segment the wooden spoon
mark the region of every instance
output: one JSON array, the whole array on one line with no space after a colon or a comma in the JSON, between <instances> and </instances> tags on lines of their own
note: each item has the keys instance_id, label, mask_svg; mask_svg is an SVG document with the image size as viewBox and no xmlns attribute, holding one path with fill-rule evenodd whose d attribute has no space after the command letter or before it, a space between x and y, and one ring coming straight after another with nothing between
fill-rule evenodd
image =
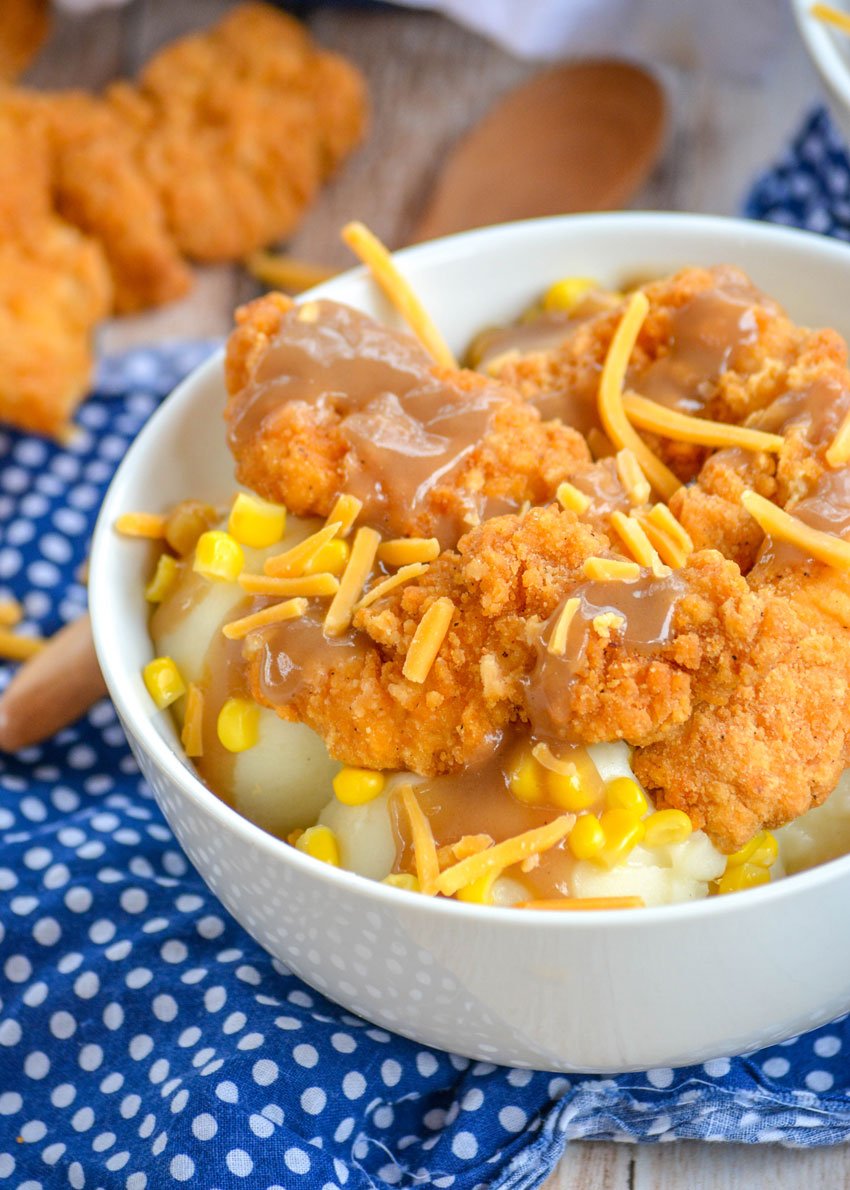
<instances>
[{"instance_id":1,"label":"wooden spoon","mask_svg":"<svg viewBox=\"0 0 850 1190\"><path fill-rule=\"evenodd\" d=\"M515 219L572 212L616 209L626 204L651 172L664 146L665 106L662 88L650 73L630 63L612 60L588 60L562 64L540 72L498 101L488 114L459 141L441 167L437 182L411 237L418 241L462 230Z\"/></svg>"}]
</instances>

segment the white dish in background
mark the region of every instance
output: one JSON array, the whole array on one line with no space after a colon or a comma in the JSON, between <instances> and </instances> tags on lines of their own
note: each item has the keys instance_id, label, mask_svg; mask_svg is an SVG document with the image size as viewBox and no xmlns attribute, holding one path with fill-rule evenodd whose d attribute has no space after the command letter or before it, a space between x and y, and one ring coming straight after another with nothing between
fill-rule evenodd
<instances>
[{"instance_id":1,"label":"white dish in background","mask_svg":"<svg viewBox=\"0 0 850 1190\"><path fill-rule=\"evenodd\" d=\"M238 816L202 785L184 758L170 716L155 712L139 675L152 654L143 589L151 559L138 543L118 538L111 527L119 514L133 510L161 511L184 497L227 498L233 489L233 463L224 441L221 355L217 355L179 386L134 442L109 489L96 531L91 560L90 593L96 645L109 688L139 763L179 841L216 895L263 946L313 986L356 1013L419 1041L485 1060L557 1070L610 1072L685 1064L756 1048L819 1025L850 1007L850 949L841 945L850 901L850 857L746 893L654 909L573 914L480 907L408 894L314 861ZM511 320L555 279L566 274L592 275L612 287L628 279L665 274L685 265L738 264L799 321L850 332L850 309L846 301L850 247L785 228L701 216L628 213L548 219L472 232L401 252L399 263L458 352L481 326ZM312 294L344 301L397 325L398 320L361 269L316 288Z\"/></svg>"},{"instance_id":2,"label":"white dish in background","mask_svg":"<svg viewBox=\"0 0 850 1190\"><path fill-rule=\"evenodd\" d=\"M812 0L790 0L799 32L807 52L827 92L832 114L841 132L846 146L850 144L850 35L812 16L811 12Z\"/></svg>"}]
</instances>

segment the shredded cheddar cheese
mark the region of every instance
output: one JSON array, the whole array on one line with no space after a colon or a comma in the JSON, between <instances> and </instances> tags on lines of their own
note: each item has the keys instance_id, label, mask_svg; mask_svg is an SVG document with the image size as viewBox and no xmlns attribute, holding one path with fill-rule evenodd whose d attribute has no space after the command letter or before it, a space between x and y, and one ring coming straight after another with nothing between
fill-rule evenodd
<instances>
[{"instance_id":1,"label":"shredded cheddar cheese","mask_svg":"<svg viewBox=\"0 0 850 1190\"><path fill-rule=\"evenodd\" d=\"M539 741L532 749L532 756L545 768L562 776L573 777L578 773L577 766L573 760L567 760L557 757L552 751L548 743Z\"/></svg>"},{"instance_id":2,"label":"shredded cheddar cheese","mask_svg":"<svg viewBox=\"0 0 850 1190\"><path fill-rule=\"evenodd\" d=\"M604 640L610 640L612 632L618 630L625 622L625 618L617 612L611 611L598 614L593 618L592 623L594 631Z\"/></svg>"},{"instance_id":3,"label":"shredded cheddar cheese","mask_svg":"<svg viewBox=\"0 0 850 1190\"><path fill-rule=\"evenodd\" d=\"M566 601L553 628L547 647L549 653L558 656L564 656L570 627L573 619L580 606L580 600L577 596Z\"/></svg>"},{"instance_id":4,"label":"shredded cheddar cheese","mask_svg":"<svg viewBox=\"0 0 850 1190\"><path fill-rule=\"evenodd\" d=\"M341 525L336 535L342 538L347 537L363 506L362 501L350 494L341 494L336 500L326 522L327 527L337 522Z\"/></svg>"},{"instance_id":5,"label":"shredded cheddar cheese","mask_svg":"<svg viewBox=\"0 0 850 1190\"><path fill-rule=\"evenodd\" d=\"M120 515L115 522L115 530L123 536L151 539L161 539L165 537L167 518L163 515L138 512L133 512Z\"/></svg>"},{"instance_id":6,"label":"shredded cheddar cheese","mask_svg":"<svg viewBox=\"0 0 850 1190\"><path fill-rule=\"evenodd\" d=\"M850 571L850 542L812 527L780 508L765 498L750 490L746 490L742 495L741 502L765 533L794 545L807 555L843 571Z\"/></svg>"},{"instance_id":7,"label":"shredded cheddar cheese","mask_svg":"<svg viewBox=\"0 0 850 1190\"><path fill-rule=\"evenodd\" d=\"M590 506L591 502L590 497L567 481L563 481L558 487L556 493L557 500L565 510L574 512L578 515L585 513Z\"/></svg>"},{"instance_id":8,"label":"shredded cheddar cheese","mask_svg":"<svg viewBox=\"0 0 850 1190\"><path fill-rule=\"evenodd\" d=\"M203 753L202 731L204 700L204 693L196 683L190 683L187 690L184 722L181 734L181 741L188 757L201 757Z\"/></svg>"},{"instance_id":9,"label":"shredded cheddar cheese","mask_svg":"<svg viewBox=\"0 0 850 1190\"><path fill-rule=\"evenodd\" d=\"M735 447L752 451L778 452L784 443L783 436L737 425L722 423L686 415L633 393L626 393L623 397L623 407L628 418L637 427L676 441L711 447Z\"/></svg>"},{"instance_id":10,"label":"shredded cheddar cheese","mask_svg":"<svg viewBox=\"0 0 850 1190\"><path fill-rule=\"evenodd\" d=\"M646 907L643 898L636 896L625 896L613 897L568 897L549 899L531 900L515 903L514 908L525 909L554 911L563 910L578 911L629 909Z\"/></svg>"},{"instance_id":11,"label":"shredded cheddar cheese","mask_svg":"<svg viewBox=\"0 0 850 1190\"><path fill-rule=\"evenodd\" d=\"M301 616L307 611L307 600L303 598L293 598L283 602L272 605L262 610L226 624L222 629L224 636L231 640L241 640L253 631L270 625L287 621Z\"/></svg>"},{"instance_id":12,"label":"shredded cheddar cheese","mask_svg":"<svg viewBox=\"0 0 850 1190\"><path fill-rule=\"evenodd\" d=\"M439 597L425 612L416 629L407 653L402 671L405 678L412 682L423 683L427 678L448 631L455 612L454 604L448 597Z\"/></svg>"},{"instance_id":13,"label":"shredded cheddar cheese","mask_svg":"<svg viewBox=\"0 0 850 1190\"><path fill-rule=\"evenodd\" d=\"M676 541L647 517L639 515L638 520L646 535L664 563L674 569L678 569L685 565L688 554Z\"/></svg>"},{"instance_id":14,"label":"shredded cheddar cheese","mask_svg":"<svg viewBox=\"0 0 850 1190\"><path fill-rule=\"evenodd\" d=\"M632 581L640 577L640 565L636 562L592 556L586 560L582 568L582 572L588 579L600 581Z\"/></svg>"},{"instance_id":15,"label":"shredded cheddar cheese","mask_svg":"<svg viewBox=\"0 0 850 1190\"><path fill-rule=\"evenodd\" d=\"M428 563L414 563L402 567L394 574L389 576L371 588L360 600L357 604L355 610L366 608L389 593L397 587L426 573L429 568Z\"/></svg>"},{"instance_id":16,"label":"shredded cheddar cheese","mask_svg":"<svg viewBox=\"0 0 850 1190\"><path fill-rule=\"evenodd\" d=\"M493 845L494 841L490 835L484 834L462 836L457 842L443 846L437 852L439 865L441 871L458 861L483 850Z\"/></svg>"},{"instance_id":17,"label":"shredded cheddar cheese","mask_svg":"<svg viewBox=\"0 0 850 1190\"><path fill-rule=\"evenodd\" d=\"M664 565L638 520L617 510L611 515L611 525L635 560L643 567L649 568L656 577L662 577L670 573L669 567Z\"/></svg>"},{"instance_id":18,"label":"shredded cheddar cheese","mask_svg":"<svg viewBox=\"0 0 850 1190\"><path fill-rule=\"evenodd\" d=\"M850 409L844 417L838 430L832 442L825 453L825 458L828 465L834 469L844 466L850 461Z\"/></svg>"},{"instance_id":19,"label":"shredded cheddar cheese","mask_svg":"<svg viewBox=\"0 0 850 1190\"><path fill-rule=\"evenodd\" d=\"M339 580L331 573L319 573L314 575L291 577L272 577L260 574L244 573L238 579L239 584L247 593L261 596L294 597L298 596L311 597L333 596L339 588Z\"/></svg>"},{"instance_id":20,"label":"shredded cheddar cheese","mask_svg":"<svg viewBox=\"0 0 850 1190\"><path fill-rule=\"evenodd\" d=\"M810 9L810 13L814 18L833 26L846 34L850 34L850 15L830 5L822 3L814 3Z\"/></svg>"},{"instance_id":21,"label":"shredded cheddar cheese","mask_svg":"<svg viewBox=\"0 0 850 1190\"><path fill-rule=\"evenodd\" d=\"M0 626L12 627L20 622L23 617L23 607L15 600L9 600L0 600Z\"/></svg>"},{"instance_id":22,"label":"shredded cheddar cheese","mask_svg":"<svg viewBox=\"0 0 850 1190\"><path fill-rule=\"evenodd\" d=\"M457 363L439 331L407 280L400 273L387 249L369 229L359 222L350 222L342 230L342 239L367 267L378 284L425 348L442 367L457 368Z\"/></svg>"},{"instance_id":23,"label":"shredded cheddar cheese","mask_svg":"<svg viewBox=\"0 0 850 1190\"><path fill-rule=\"evenodd\" d=\"M645 504L650 500L651 488L649 482L644 474L636 457L631 449L624 448L616 453L616 464L618 476L631 504L637 507Z\"/></svg>"},{"instance_id":24,"label":"shredded cheddar cheese","mask_svg":"<svg viewBox=\"0 0 850 1190\"><path fill-rule=\"evenodd\" d=\"M688 555L693 552L694 546L692 539L682 524L674 515L666 504L659 503L653 506L646 515L647 519L672 538L681 549Z\"/></svg>"},{"instance_id":25,"label":"shredded cheddar cheese","mask_svg":"<svg viewBox=\"0 0 850 1190\"><path fill-rule=\"evenodd\" d=\"M406 538L390 539L383 541L379 547L377 556L379 561L388 566L401 566L414 563L430 562L436 559L440 553L439 539L433 538Z\"/></svg>"},{"instance_id":26,"label":"shredded cheddar cheese","mask_svg":"<svg viewBox=\"0 0 850 1190\"><path fill-rule=\"evenodd\" d=\"M311 288L333 277L336 271L313 263L303 261L287 255L261 251L257 251L249 256L245 262L246 267L255 277L266 285L297 293Z\"/></svg>"},{"instance_id":27,"label":"shredded cheddar cheese","mask_svg":"<svg viewBox=\"0 0 850 1190\"><path fill-rule=\"evenodd\" d=\"M296 577L302 575L304 567L323 545L337 535L342 523L338 521L327 525L298 544L281 554L268 558L264 564L264 574L273 577Z\"/></svg>"},{"instance_id":28,"label":"shredded cheddar cheese","mask_svg":"<svg viewBox=\"0 0 850 1190\"><path fill-rule=\"evenodd\" d=\"M341 578L339 587L328 609L324 623L325 632L332 636L340 635L349 627L355 607L367 578L373 567L380 540L380 534L372 528L362 527L356 533L348 562Z\"/></svg>"},{"instance_id":29,"label":"shredded cheddar cheese","mask_svg":"<svg viewBox=\"0 0 850 1190\"><path fill-rule=\"evenodd\" d=\"M426 895L435 895L437 878L440 874L438 855L429 821L415 795L412 787L408 785L402 788L401 797L410 825L417 878L422 892Z\"/></svg>"},{"instance_id":30,"label":"shredded cheddar cheese","mask_svg":"<svg viewBox=\"0 0 850 1190\"><path fill-rule=\"evenodd\" d=\"M598 404L600 418L606 434L617 449L630 448L652 486L667 500L681 486L679 480L657 457L639 436L629 421L623 406L623 385L630 357L649 308L648 298L638 290L632 296L614 334L604 363L599 385Z\"/></svg>"},{"instance_id":31,"label":"shredded cheddar cheese","mask_svg":"<svg viewBox=\"0 0 850 1190\"><path fill-rule=\"evenodd\" d=\"M18 661L23 661L27 660L43 649L47 643L43 638L20 635L14 633L3 627L0 627L0 657L7 660Z\"/></svg>"},{"instance_id":32,"label":"shredded cheddar cheese","mask_svg":"<svg viewBox=\"0 0 850 1190\"><path fill-rule=\"evenodd\" d=\"M461 889L490 874L497 875L512 865L521 863L532 855L548 851L568 835L575 822L575 814L565 814L549 823L522 833L466 858L441 873L436 881L436 891L445 896L453 896Z\"/></svg>"}]
</instances>

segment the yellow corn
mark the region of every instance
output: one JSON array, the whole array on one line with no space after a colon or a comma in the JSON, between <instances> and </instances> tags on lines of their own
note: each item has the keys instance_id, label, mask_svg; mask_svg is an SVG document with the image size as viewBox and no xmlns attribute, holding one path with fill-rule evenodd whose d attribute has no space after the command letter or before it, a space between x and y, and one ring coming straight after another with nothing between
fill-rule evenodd
<instances>
[{"instance_id":1,"label":"yellow corn","mask_svg":"<svg viewBox=\"0 0 850 1190\"><path fill-rule=\"evenodd\" d=\"M596 792L582 780L578 769L573 765L573 771L569 773L545 769L544 782L546 801L562 809L575 813L588 808L596 802Z\"/></svg>"},{"instance_id":2,"label":"yellow corn","mask_svg":"<svg viewBox=\"0 0 850 1190\"><path fill-rule=\"evenodd\" d=\"M605 810L599 819L605 836L605 846L594 858L595 862L609 868L625 861L631 851L643 839L645 828L639 814L627 809L618 807Z\"/></svg>"},{"instance_id":3,"label":"yellow corn","mask_svg":"<svg viewBox=\"0 0 850 1190\"><path fill-rule=\"evenodd\" d=\"M266 548L280 541L284 537L286 526L286 509L282 505L268 502L255 496L240 492L236 497L232 506L228 523L228 530L235 540L241 544L258 549Z\"/></svg>"},{"instance_id":4,"label":"yellow corn","mask_svg":"<svg viewBox=\"0 0 850 1190\"><path fill-rule=\"evenodd\" d=\"M217 734L222 745L228 752L237 753L253 748L258 741L259 729L259 707L253 702L245 698L233 697L224 703L219 713L217 721Z\"/></svg>"},{"instance_id":5,"label":"yellow corn","mask_svg":"<svg viewBox=\"0 0 850 1190\"><path fill-rule=\"evenodd\" d=\"M770 882L770 873L768 868L764 866L745 862L727 870L716 883L716 892L721 895L741 891Z\"/></svg>"},{"instance_id":6,"label":"yellow corn","mask_svg":"<svg viewBox=\"0 0 850 1190\"><path fill-rule=\"evenodd\" d=\"M383 878L382 883L388 886L412 892L420 892L420 886L418 880L414 875L406 873L393 873Z\"/></svg>"},{"instance_id":7,"label":"yellow corn","mask_svg":"<svg viewBox=\"0 0 850 1190\"><path fill-rule=\"evenodd\" d=\"M325 543L308 560L303 567L302 575L309 576L325 573L338 577L343 573L350 555L350 547L346 541L336 538Z\"/></svg>"},{"instance_id":8,"label":"yellow corn","mask_svg":"<svg viewBox=\"0 0 850 1190\"><path fill-rule=\"evenodd\" d=\"M325 825L316 825L305 830L295 843L296 849L314 858L335 867L340 867L340 855L338 842L335 833Z\"/></svg>"},{"instance_id":9,"label":"yellow corn","mask_svg":"<svg viewBox=\"0 0 850 1190\"><path fill-rule=\"evenodd\" d=\"M483 874L468 885L459 889L455 895L456 899L467 903L484 904L493 904L492 888L495 881L500 872L495 869Z\"/></svg>"},{"instance_id":10,"label":"yellow corn","mask_svg":"<svg viewBox=\"0 0 850 1190\"><path fill-rule=\"evenodd\" d=\"M145 589L145 597L149 602L156 603L162 602L170 592L177 575L177 561L171 554L162 554L158 560L154 574Z\"/></svg>"},{"instance_id":11,"label":"yellow corn","mask_svg":"<svg viewBox=\"0 0 850 1190\"><path fill-rule=\"evenodd\" d=\"M235 582L244 568L245 562L244 552L238 542L228 533L218 530L211 530L202 534L197 542L193 569L204 577L211 580Z\"/></svg>"},{"instance_id":12,"label":"yellow corn","mask_svg":"<svg viewBox=\"0 0 850 1190\"><path fill-rule=\"evenodd\" d=\"M756 834L746 845L737 852L727 856L727 872L731 869L749 863L769 867L776 859L778 852L778 846L775 838L770 832L762 831Z\"/></svg>"},{"instance_id":13,"label":"yellow corn","mask_svg":"<svg viewBox=\"0 0 850 1190\"><path fill-rule=\"evenodd\" d=\"M520 749L515 753L507 773L510 791L517 800L526 804L535 804L543 801L543 795L541 767L528 750Z\"/></svg>"},{"instance_id":14,"label":"yellow corn","mask_svg":"<svg viewBox=\"0 0 850 1190\"><path fill-rule=\"evenodd\" d=\"M351 767L345 767L336 774L333 780L334 793L339 801L345 805L354 806L366 804L380 795L384 788L386 781L383 772Z\"/></svg>"},{"instance_id":15,"label":"yellow corn","mask_svg":"<svg viewBox=\"0 0 850 1190\"><path fill-rule=\"evenodd\" d=\"M627 810L642 818L649 808L648 800L640 787L635 780L627 777L620 777L607 782L605 789L605 804L608 809L622 809Z\"/></svg>"},{"instance_id":16,"label":"yellow corn","mask_svg":"<svg viewBox=\"0 0 850 1190\"><path fill-rule=\"evenodd\" d=\"M690 818L683 811L675 809L663 809L651 815L645 823L645 831L644 842L647 847L656 847L683 842L692 834L693 828Z\"/></svg>"},{"instance_id":17,"label":"yellow corn","mask_svg":"<svg viewBox=\"0 0 850 1190\"><path fill-rule=\"evenodd\" d=\"M173 703L185 693L186 687L182 677L174 661L169 657L159 657L146 664L143 670L143 677L144 683L151 697L158 708L163 709Z\"/></svg>"},{"instance_id":18,"label":"yellow corn","mask_svg":"<svg viewBox=\"0 0 850 1190\"><path fill-rule=\"evenodd\" d=\"M605 845L605 833L599 820L594 814L584 814L578 818L567 840L569 848L574 857L579 860L590 859L599 854Z\"/></svg>"},{"instance_id":19,"label":"yellow corn","mask_svg":"<svg viewBox=\"0 0 850 1190\"><path fill-rule=\"evenodd\" d=\"M555 282L545 293L542 303L544 312L572 312L586 295L596 286L596 282L590 278L578 276L570 276Z\"/></svg>"}]
</instances>

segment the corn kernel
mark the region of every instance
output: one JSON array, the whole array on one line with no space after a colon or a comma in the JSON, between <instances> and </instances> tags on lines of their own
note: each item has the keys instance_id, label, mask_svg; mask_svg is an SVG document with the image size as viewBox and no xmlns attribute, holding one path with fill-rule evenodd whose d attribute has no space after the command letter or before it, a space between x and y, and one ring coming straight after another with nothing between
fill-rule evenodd
<instances>
[{"instance_id":1,"label":"corn kernel","mask_svg":"<svg viewBox=\"0 0 850 1190\"><path fill-rule=\"evenodd\" d=\"M655 812L646 820L644 841L647 847L656 847L683 842L692 834L693 826L687 814L677 809L666 809Z\"/></svg>"},{"instance_id":2,"label":"corn kernel","mask_svg":"<svg viewBox=\"0 0 850 1190\"><path fill-rule=\"evenodd\" d=\"M412 892L420 892L420 886L416 876L406 873L392 873L384 878L380 883L396 888Z\"/></svg>"},{"instance_id":3,"label":"corn kernel","mask_svg":"<svg viewBox=\"0 0 850 1190\"><path fill-rule=\"evenodd\" d=\"M620 777L607 782L605 789L605 804L608 809L626 809L642 818L649 808L648 800L640 787L635 780L627 777Z\"/></svg>"},{"instance_id":4,"label":"corn kernel","mask_svg":"<svg viewBox=\"0 0 850 1190\"><path fill-rule=\"evenodd\" d=\"M468 903L479 904L493 904L492 887L499 873L496 869L485 873L468 885L459 889L455 895L457 900Z\"/></svg>"},{"instance_id":5,"label":"corn kernel","mask_svg":"<svg viewBox=\"0 0 850 1190\"><path fill-rule=\"evenodd\" d=\"M596 802L596 791L582 781L577 769L571 774L560 773L546 768L544 778L545 800L560 808L574 813L587 809Z\"/></svg>"},{"instance_id":6,"label":"corn kernel","mask_svg":"<svg viewBox=\"0 0 850 1190\"><path fill-rule=\"evenodd\" d=\"M770 872L765 866L744 862L726 871L716 883L716 892L721 895L741 891L770 882Z\"/></svg>"},{"instance_id":7,"label":"corn kernel","mask_svg":"<svg viewBox=\"0 0 850 1190\"><path fill-rule=\"evenodd\" d=\"M171 554L162 554L159 558L153 575L145 589L145 597L149 602L156 603L162 602L168 595L177 576L177 561Z\"/></svg>"},{"instance_id":8,"label":"corn kernel","mask_svg":"<svg viewBox=\"0 0 850 1190\"><path fill-rule=\"evenodd\" d=\"M217 733L222 746L230 752L235 753L246 751L257 744L259 732L259 707L253 702L243 698L234 697L227 700L220 710L217 721Z\"/></svg>"},{"instance_id":9,"label":"corn kernel","mask_svg":"<svg viewBox=\"0 0 850 1190\"><path fill-rule=\"evenodd\" d=\"M645 826L637 812L620 807L605 810L599 819L606 839L604 848L594 857L594 861L609 868L625 861L632 850L644 838Z\"/></svg>"},{"instance_id":10,"label":"corn kernel","mask_svg":"<svg viewBox=\"0 0 850 1190\"><path fill-rule=\"evenodd\" d=\"M240 492L236 497L232 506L228 522L228 531L240 544L259 549L266 548L280 541L284 537L286 526L286 509L282 505L268 502L257 497Z\"/></svg>"},{"instance_id":11,"label":"corn kernel","mask_svg":"<svg viewBox=\"0 0 850 1190\"><path fill-rule=\"evenodd\" d=\"M514 797L521 802L528 804L535 804L543 801L543 787L541 767L529 752L521 748L514 756L507 771L508 781L510 790Z\"/></svg>"},{"instance_id":12,"label":"corn kernel","mask_svg":"<svg viewBox=\"0 0 850 1190\"><path fill-rule=\"evenodd\" d=\"M243 550L237 541L228 533L218 530L211 530L202 534L198 540L196 548L193 569L204 577L213 580L235 582L244 568L245 562Z\"/></svg>"},{"instance_id":13,"label":"corn kernel","mask_svg":"<svg viewBox=\"0 0 850 1190\"><path fill-rule=\"evenodd\" d=\"M325 825L317 825L306 829L296 842L295 846L300 851L316 859L335 867L340 867L340 855L338 842L335 833Z\"/></svg>"},{"instance_id":14,"label":"corn kernel","mask_svg":"<svg viewBox=\"0 0 850 1190\"><path fill-rule=\"evenodd\" d=\"M380 795L387 780L382 772L351 767L345 767L338 772L333 780L333 786L336 797L341 803L351 806L363 805L373 800Z\"/></svg>"},{"instance_id":15,"label":"corn kernel","mask_svg":"<svg viewBox=\"0 0 850 1190\"><path fill-rule=\"evenodd\" d=\"M547 290L543 298L543 308L545 312L564 312L569 313L576 308L582 299L595 287L596 283L592 278L573 276L558 280Z\"/></svg>"},{"instance_id":16,"label":"corn kernel","mask_svg":"<svg viewBox=\"0 0 850 1190\"><path fill-rule=\"evenodd\" d=\"M578 818L567 840L569 848L574 857L579 860L590 859L599 853L605 845L605 833L599 820L595 815L585 814Z\"/></svg>"},{"instance_id":17,"label":"corn kernel","mask_svg":"<svg viewBox=\"0 0 850 1190\"><path fill-rule=\"evenodd\" d=\"M158 657L147 664L143 670L143 677L144 683L151 697L158 708L163 709L173 703L185 693L186 689L185 684L174 661L169 657Z\"/></svg>"},{"instance_id":18,"label":"corn kernel","mask_svg":"<svg viewBox=\"0 0 850 1190\"><path fill-rule=\"evenodd\" d=\"M756 834L743 848L727 857L727 871L747 863L752 863L768 867L775 861L778 853L778 846L773 835L766 831L761 831Z\"/></svg>"},{"instance_id":19,"label":"corn kernel","mask_svg":"<svg viewBox=\"0 0 850 1190\"><path fill-rule=\"evenodd\" d=\"M307 576L322 573L329 573L337 577L342 574L350 556L349 542L336 538L325 543L306 563L303 568L303 574Z\"/></svg>"}]
</instances>

